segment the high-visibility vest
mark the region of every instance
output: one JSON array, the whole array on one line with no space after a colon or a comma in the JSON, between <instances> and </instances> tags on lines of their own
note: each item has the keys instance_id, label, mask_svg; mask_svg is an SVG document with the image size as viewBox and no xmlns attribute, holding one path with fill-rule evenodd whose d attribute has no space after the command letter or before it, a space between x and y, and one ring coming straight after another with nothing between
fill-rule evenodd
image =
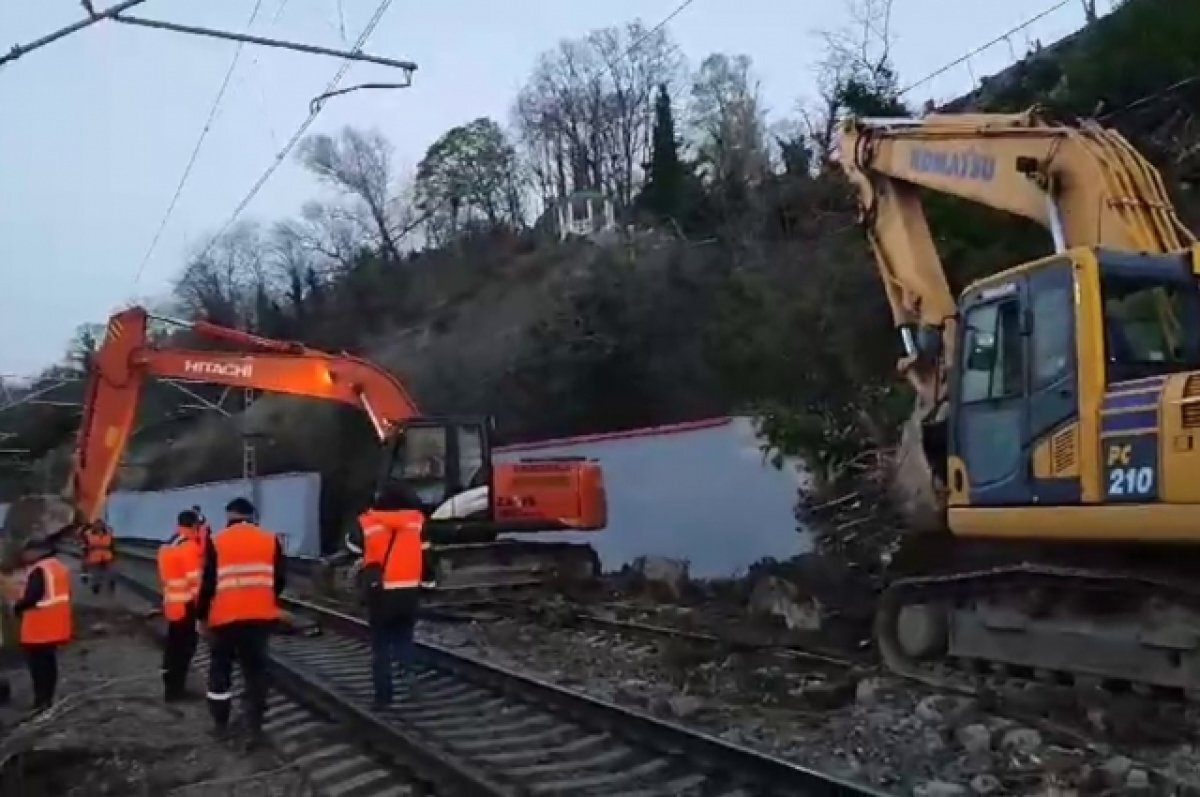
<instances>
[{"instance_id":1,"label":"high-visibility vest","mask_svg":"<svg viewBox=\"0 0 1200 797\"><path fill-rule=\"evenodd\" d=\"M162 593L162 609L164 617L169 621L176 622L186 618L188 605L197 598L201 574L199 551L194 541L181 535L160 547L158 553L158 568Z\"/></svg>"},{"instance_id":2,"label":"high-visibility vest","mask_svg":"<svg viewBox=\"0 0 1200 797\"><path fill-rule=\"evenodd\" d=\"M113 561L113 535L107 532L97 531L88 531L85 535L86 556L84 561L88 564L101 564Z\"/></svg>"},{"instance_id":3,"label":"high-visibility vest","mask_svg":"<svg viewBox=\"0 0 1200 797\"><path fill-rule=\"evenodd\" d=\"M194 558L194 566L188 567L188 576L190 585L194 593L198 594L200 583L205 547L205 539L202 535L201 529L177 526L177 544L185 545L191 549L191 554Z\"/></svg>"},{"instance_id":4,"label":"high-visibility vest","mask_svg":"<svg viewBox=\"0 0 1200 797\"><path fill-rule=\"evenodd\" d=\"M382 585L384 590L415 588L421 585L423 552L430 545L422 539L425 517L419 510L368 510L358 517L363 530L363 565L380 565L382 569ZM389 543L392 549L388 554Z\"/></svg>"},{"instance_id":5,"label":"high-visibility vest","mask_svg":"<svg viewBox=\"0 0 1200 797\"><path fill-rule=\"evenodd\" d=\"M249 522L238 522L212 535L211 539L216 558L216 587L208 617L208 626L213 627L241 621L270 621L278 619L279 615L275 591L274 572L277 537Z\"/></svg>"},{"instance_id":6,"label":"high-visibility vest","mask_svg":"<svg viewBox=\"0 0 1200 797\"><path fill-rule=\"evenodd\" d=\"M44 582L44 593L42 599L23 613L21 619L20 638L21 644L53 644L68 642L72 635L71 590L71 576L65 565L56 558L50 557L37 562L30 570L29 575L36 569L41 569Z\"/></svg>"}]
</instances>

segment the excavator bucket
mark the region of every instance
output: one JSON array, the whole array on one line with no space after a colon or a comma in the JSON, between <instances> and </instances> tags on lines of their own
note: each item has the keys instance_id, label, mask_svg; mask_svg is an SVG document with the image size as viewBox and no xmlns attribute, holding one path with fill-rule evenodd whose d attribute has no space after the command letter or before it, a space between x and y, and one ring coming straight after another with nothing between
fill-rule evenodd
<instances>
[{"instance_id":1,"label":"excavator bucket","mask_svg":"<svg viewBox=\"0 0 1200 797\"><path fill-rule=\"evenodd\" d=\"M944 490L936 477L927 452L927 409L919 403L902 427L900 440L888 479L891 502L904 520L908 531L919 533L936 533L947 531Z\"/></svg>"}]
</instances>

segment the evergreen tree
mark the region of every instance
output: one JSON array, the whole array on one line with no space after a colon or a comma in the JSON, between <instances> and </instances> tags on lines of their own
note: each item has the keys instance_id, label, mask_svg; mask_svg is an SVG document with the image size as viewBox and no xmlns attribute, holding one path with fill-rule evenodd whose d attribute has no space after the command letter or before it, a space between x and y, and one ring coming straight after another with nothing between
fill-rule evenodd
<instances>
[{"instance_id":1,"label":"evergreen tree","mask_svg":"<svg viewBox=\"0 0 1200 797\"><path fill-rule=\"evenodd\" d=\"M641 198L643 206L658 217L678 218L682 209L685 172L679 156L679 143L676 135L671 98L666 83L660 84L655 105L655 121L653 130L652 153L648 179Z\"/></svg>"}]
</instances>

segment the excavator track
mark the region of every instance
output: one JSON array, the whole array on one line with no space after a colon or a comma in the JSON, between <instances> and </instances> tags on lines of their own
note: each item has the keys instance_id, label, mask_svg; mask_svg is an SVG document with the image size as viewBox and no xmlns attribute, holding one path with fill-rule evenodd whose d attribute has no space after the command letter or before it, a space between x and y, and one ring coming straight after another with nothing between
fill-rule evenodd
<instances>
[{"instance_id":1,"label":"excavator track","mask_svg":"<svg viewBox=\"0 0 1200 797\"><path fill-rule=\"evenodd\" d=\"M502 539L491 542L452 544L434 544L431 551L437 592L518 587L550 583L586 581L597 577L600 572L599 558L591 545Z\"/></svg>"},{"instance_id":2,"label":"excavator track","mask_svg":"<svg viewBox=\"0 0 1200 797\"><path fill-rule=\"evenodd\" d=\"M1124 687L1143 694L1171 693L1200 701L1200 585L1179 575L1116 569L1075 568L1042 563L1025 562L975 570L899 578L881 594L874 632L884 663L896 673L938 688L962 689L962 674L976 675L989 670L1008 678L1028 678L1043 682L1075 684L1078 688Z\"/></svg>"}]
</instances>

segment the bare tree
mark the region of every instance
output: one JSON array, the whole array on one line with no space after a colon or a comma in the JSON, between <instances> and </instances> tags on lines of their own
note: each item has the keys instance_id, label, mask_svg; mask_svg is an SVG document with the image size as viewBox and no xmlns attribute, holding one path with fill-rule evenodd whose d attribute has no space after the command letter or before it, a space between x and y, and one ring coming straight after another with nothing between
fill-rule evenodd
<instances>
[{"instance_id":1,"label":"bare tree","mask_svg":"<svg viewBox=\"0 0 1200 797\"><path fill-rule=\"evenodd\" d=\"M355 199L359 205L359 209L369 220L379 248L387 260L394 264L399 263L401 258L394 234L391 213L392 186L391 145L378 131L361 131L351 127L344 127L337 139L324 135L309 136L301 144L299 156L304 164L319 177Z\"/></svg>"},{"instance_id":2,"label":"bare tree","mask_svg":"<svg viewBox=\"0 0 1200 797\"><path fill-rule=\"evenodd\" d=\"M768 159L764 135L765 115L761 106L758 80L753 75L751 59L745 55L730 56L722 53L714 53L705 58L693 80L690 117L702 163L714 181L725 184L732 182L751 184L763 178L768 170Z\"/></svg>"},{"instance_id":3,"label":"bare tree","mask_svg":"<svg viewBox=\"0 0 1200 797\"><path fill-rule=\"evenodd\" d=\"M77 326L68 347L66 355L66 365L69 369L81 373L87 372L106 332L104 324L85 323Z\"/></svg>"},{"instance_id":4,"label":"bare tree","mask_svg":"<svg viewBox=\"0 0 1200 797\"><path fill-rule=\"evenodd\" d=\"M678 50L663 30L649 31L638 20L620 28L599 29L581 39L561 42L556 49L543 54L517 100L514 112L531 172L545 202L550 203L582 188L606 192L620 205L627 206L645 178L642 170L649 154L654 112L653 96L659 83L676 83L682 62Z\"/></svg>"},{"instance_id":5,"label":"bare tree","mask_svg":"<svg viewBox=\"0 0 1200 797\"><path fill-rule=\"evenodd\" d=\"M191 317L204 317L222 325L244 327L252 320L255 293L265 281L263 249L257 225L250 221L238 224L189 261L176 281L173 290L174 296L184 314Z\"/></svg>"},{"instance_id":6,"label":"bare tree","mask_svg":"<svg viewBox=\"0 0 1200 797\"><path fill-rule=\"evenodd\" d=\"M284 298L292 314L302 326L305 320L306 310L305 300L308 290L309 274L315 270L317 257L298 233L293 223L283 222L275 225L270 235L268 251L270 292Z\"/></svg>"},{"instance_id":7,"label":"bare tree","mask_svg":"<svg viewBox=\"0 0 1200 797\"><path fill-rule=\"evenodd\" d=\"M340 206L311 201L304 204L299 218L276 224L275 236L290 239L289 246L294 244L309 253L314 259L313 267L322 272L343 273L351 268L358 253L375 237L368 231L364 232L362 216Z\"/></svg>"},{"instance_id":8,"label":"bare tree","mask_svg":"<svg viewBox=\"0 0 1200 797\"><path fill-rule=\"evenodd\" d=\"M825 55L817 66L817 99L800 103L800 111L815 151L816 161L823 166L829 166L834 153L837 124L849 108L867 98L890 100L891 105L899 104L896 77L891 60L892 29L892 0L848 0L849 24L841 29L822 31L818 34L824 43Z\"/></svg>"}]
</instances>

